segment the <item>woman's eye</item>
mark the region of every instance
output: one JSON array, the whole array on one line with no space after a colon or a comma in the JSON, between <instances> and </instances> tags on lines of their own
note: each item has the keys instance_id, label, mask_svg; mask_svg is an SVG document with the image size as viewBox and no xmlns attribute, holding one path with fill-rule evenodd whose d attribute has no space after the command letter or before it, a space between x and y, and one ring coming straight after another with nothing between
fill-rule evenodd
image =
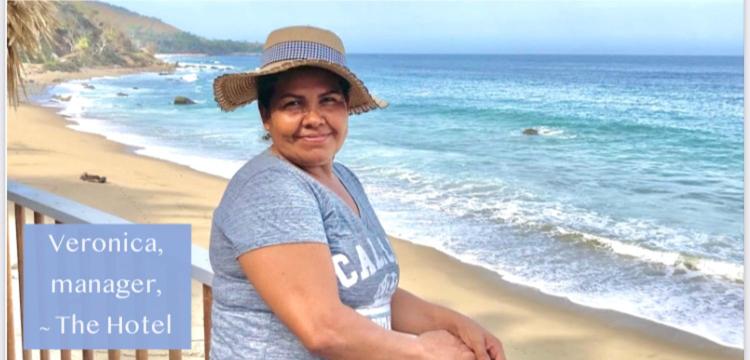
<instances>
[{"instance_id":1,"label":"woman's eye","mask_svg":"<svg viewBox=\"0 0 750 360\"><path fill-rule=\"evenodd\" d=\"M326 103L332 104L333 103L337 103L341 101L339 98L335 97L325 97L324 99L323 97L323 102Z\"/></svg>"},{"instance_id":2,"label":"woman's eye","mask_svg":"<svg viewBox=\"0 0 750 360\"><path fill-rule=\"evenodd\" d=\"M296 100L291 100L293 101L289 101L285 103L284 103L283 107L286 108L295 107L300 105L301 103L300 101Z\"/></svg>"}]
</instances>

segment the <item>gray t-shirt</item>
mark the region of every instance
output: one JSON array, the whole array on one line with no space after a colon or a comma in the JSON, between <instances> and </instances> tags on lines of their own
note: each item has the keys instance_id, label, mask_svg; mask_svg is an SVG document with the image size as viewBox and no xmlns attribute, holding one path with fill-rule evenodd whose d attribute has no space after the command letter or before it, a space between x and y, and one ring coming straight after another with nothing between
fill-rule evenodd
<instances>
[{"instance_id":1,"label":"gray t-shirt","mask_svg":"<svg viewBox=\"0 0 750 360\"><path fill-rule=\"evenodd\" d=\"M275 156L267 149L245 164L231 179L220 203L214 213L210 244L210 260L214 271L212 316L211 359L315 359L269 308L252 286L238 264L237 257L246 252L269 245L304 242L317 242L329 245L338 282L338 293L342 302L387 329L391 327L390 302L399 282L399 266L387 237L357 177L344 165L334 162L333 170L360 209L361 218L336 194L311 176L291 163Z\"/></svg>"}]
</instances>

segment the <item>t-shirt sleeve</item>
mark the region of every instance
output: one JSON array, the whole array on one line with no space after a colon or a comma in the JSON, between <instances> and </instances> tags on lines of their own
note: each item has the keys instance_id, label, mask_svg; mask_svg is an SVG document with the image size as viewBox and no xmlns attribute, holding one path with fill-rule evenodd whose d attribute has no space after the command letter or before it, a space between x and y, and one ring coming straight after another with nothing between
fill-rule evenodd
<instances>
[{"instance_id":1,"label":"t-shirt sleeve","mask_svg":"<svg viewBox=\"0 0 750 360\"><path fill-rule=\"evenodd\" d=\"M219 213L219 227L232 245L235 258L251 250L271 245L305 242L314 242L328 244L319 205L317 199L310 188L294 174L279 170L271 169L253 176L245 183L239 186L221 207Z\"/></svg>"}]
</instances>

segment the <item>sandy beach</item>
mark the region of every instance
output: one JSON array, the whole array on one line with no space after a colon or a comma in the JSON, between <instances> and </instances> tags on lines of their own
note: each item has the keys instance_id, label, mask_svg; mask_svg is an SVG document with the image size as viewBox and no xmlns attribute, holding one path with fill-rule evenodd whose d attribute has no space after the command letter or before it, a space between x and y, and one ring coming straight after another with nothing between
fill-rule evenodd
<instances>
[{"instance_id":1,"label":"sandy beach","mask_svg":"<svg viewBox=\"0 0 750 360\"><path fill-rule=\"evenodd\" d=\"M475 319L503 341L507 357L514 360L573 359L742 359L742 351L723 347L699 337L650 322L610 311L583 308L566 300L544 295L533 289L509 283L490 271L458 261L436 250L391 237L401 268L400 286L428 300L450 307ZM16 109L10 108L7 119L7 173L9 179L52 192L138 223L192 223L193 244L208 247L212 211L217 204L227 183L226 179L201 173L184 166L134 154L133 148L109 141L101 136L74 131L66 127L69 122L51 109L24 103ZM123 72L108 72L103 69L96 73L76 74L42 74L33 79L37 85L61 80L99 75L115 75ZM108 177L106 185L80 181L79 176L84 172ZM202 337L202 332L193 330L193 338ZM199 352L203 345L195 344L194 349ZM200 312L193 312L193 318L200 318Z\"/></svg>"}]
</instances>

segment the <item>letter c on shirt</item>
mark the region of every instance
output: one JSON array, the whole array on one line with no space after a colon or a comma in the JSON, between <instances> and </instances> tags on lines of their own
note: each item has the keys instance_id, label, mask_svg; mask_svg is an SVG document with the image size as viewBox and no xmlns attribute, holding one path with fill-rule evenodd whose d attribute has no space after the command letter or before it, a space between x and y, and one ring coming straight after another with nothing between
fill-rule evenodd
<instances>
[{"instance_id":1,"label":"letter c on shirt","mask_svg":"<svg viewBox=\"0 0 750 360\"><path fill-rule=\"evenodd\" d=\"M346 255L340 253L332 255L333 264L338 278L344 287L348 288L355 284L358 280L358 276L356 271L351 271L348 276L344 272L342 266L348 264L350 262Z\"/></svg>"}]
</instances>

